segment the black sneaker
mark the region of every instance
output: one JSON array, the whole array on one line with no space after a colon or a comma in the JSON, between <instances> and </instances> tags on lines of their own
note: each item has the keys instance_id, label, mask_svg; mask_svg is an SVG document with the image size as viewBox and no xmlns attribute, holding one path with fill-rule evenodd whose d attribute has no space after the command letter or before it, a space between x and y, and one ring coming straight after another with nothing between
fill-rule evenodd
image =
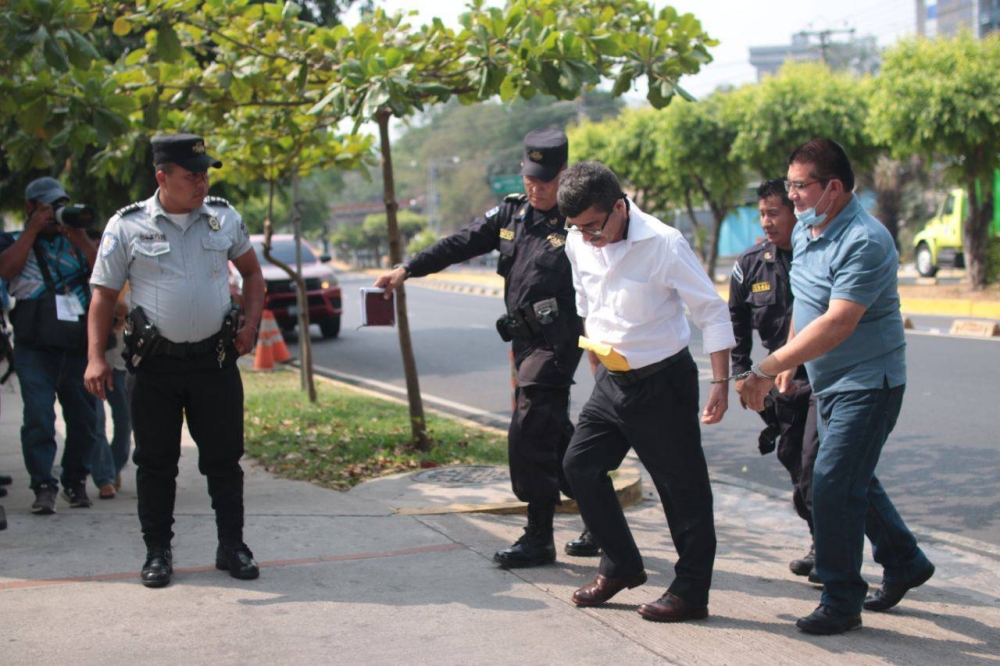
<instances>
[{"instance_id":1,"label":"black sneaker","mask_svg":"<svg viewBox=\"0 0 1000 666\"><path fill-rule=\"evenodd\" d=\"M81 482L72 486L63 487L63 496L69 503L72 508L88 508L92 506L92 502L87 495L85 483Z\"/></svg>"},{"instance_id":2,"label":"black sneaker","mask_svg":"<svg viewBox=\"0 0 1000 666\"><path fill-rule=\"evenodd\" d=\"M48 515L56 513L56 497L57 491L56 487L50 484L44 483L38 485L34 490L36 499L31 508L33 513L43 515Z\"/></svg>"}]
</instances>

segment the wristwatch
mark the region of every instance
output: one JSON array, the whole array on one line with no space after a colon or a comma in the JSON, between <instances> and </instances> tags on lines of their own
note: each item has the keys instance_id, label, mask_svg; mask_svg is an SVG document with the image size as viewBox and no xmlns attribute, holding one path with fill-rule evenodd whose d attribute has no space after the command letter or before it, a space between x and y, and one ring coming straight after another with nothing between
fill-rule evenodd
<instances>
[{"instance_id":1,"label":"wristwatch","mask_svg":"<svg viewBox=\"0 0 1000 666\"><path fill-rule=\"evenodd\" d=\"M772 376L765 373L760 369L760 364L756 363L751 365L751 372L759 378L772 381L776 379L776 375Z\"/></svg>"},{"instance_id":2,"label":"wristwatch","mask_svg":"<svg viewBox=\"0 0 1000 666\"><path fill-rule=\"evenodd\" d=\"M405 278L409 277L411 273L411 270L409 265L405 263L398 263L391 268L395 269L403 269L405 273Z\"/></svg>"}]
</instances>

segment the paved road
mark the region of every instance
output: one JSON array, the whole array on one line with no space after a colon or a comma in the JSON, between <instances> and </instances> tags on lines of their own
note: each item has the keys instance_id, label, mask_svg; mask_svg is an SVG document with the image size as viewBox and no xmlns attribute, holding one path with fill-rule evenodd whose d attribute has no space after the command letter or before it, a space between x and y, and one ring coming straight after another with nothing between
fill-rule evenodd
<instances>
[{"instance_id":1,"label":"paved road","mask_svg":"<svg viewBox=\"0 0 1000 666\"><path fill-rule=\"evenodd\" d=\"M908 334L909 385L900 422L883 455L878 473L906 519L924 531L947 532L1000 546L1000 451L996 446L998 380L994 370L1000 367L1000 341L964 339L918 332ZM493 425L506 426L510 401L508 348L497 336L492 323L502 310L500 299L424 289L414 280L408 290L411 324L423 395L428 405L451 410ZM347 276L343 282L347 307L341 339L314 342L315 363L332 374L403 396L403 375L395 329L356 329L358 320L356 290L371 279ZM734 407L721 425L704 428L705 449L712 471L785 491L788 477L773 455L762 457L756 451L756 441L761 425L757 415ZM589 371L581 364L572 398L574 418L593 386ZM701 353L700 333L695 329L692 348L706 381L710 376L707 357ZM921 319L921 328L948 328L943 320Z\"/></svg>"}]
</instances>

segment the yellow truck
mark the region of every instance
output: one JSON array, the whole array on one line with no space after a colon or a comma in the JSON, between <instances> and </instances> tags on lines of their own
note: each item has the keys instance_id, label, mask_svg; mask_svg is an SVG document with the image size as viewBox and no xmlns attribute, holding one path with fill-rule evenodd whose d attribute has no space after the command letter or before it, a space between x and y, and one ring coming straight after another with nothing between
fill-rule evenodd
<instances>
[{"instance_id":1,"label":"yellow truck","mask_svg":"<svg viewBox=\"0 0 1000 666\"><path fill-rule=\"evenodd\" d=\"M925 277L933 277L942 266L964 267L963 225L968 213L968 199L966 190L958 188L950 190L937 215L928 222L922 231L915 236L914 241L915 262L918 273ZM994 213L990 228L991 237L1000 237L1000 169L994 173Z\"/></svg>"}]
</instances>

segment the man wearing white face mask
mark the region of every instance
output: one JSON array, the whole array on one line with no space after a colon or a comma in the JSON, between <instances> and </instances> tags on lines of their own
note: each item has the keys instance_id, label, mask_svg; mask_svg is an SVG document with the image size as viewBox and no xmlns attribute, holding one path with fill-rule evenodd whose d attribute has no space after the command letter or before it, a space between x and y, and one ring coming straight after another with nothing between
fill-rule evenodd
<instances>
[{"instance_id":1,"label":"man wearing white face mask","mask_svg":"<svg viewBox=\"0 0 1000 666\"><path fill-rule=\"evenodd\" d=\"M895 606L909 590L925 583L935 570L900 517L874 473L881 451L899 416L906 381L905 340L897 286L898 255L892 237L880 222L867 213L853 194L854 174L844 149L829 139L816 139L797 148L790 156L786 184L799 221L794 231L791 281L794 298L792 330L787 344L753 367L741 394L748 406L759 411L775 379L780 391L789 383L798 365L805 363L818 403L820 444L813 475L813 516L816 570L824 585L820 607L796 623L801 630L814 634L838 634L861 626L860 610L885 611ZM884 568L882 587L866 599L867 584L860 574L865 535L872 541L874 559Z\"/></svg>"}]
</instances>

